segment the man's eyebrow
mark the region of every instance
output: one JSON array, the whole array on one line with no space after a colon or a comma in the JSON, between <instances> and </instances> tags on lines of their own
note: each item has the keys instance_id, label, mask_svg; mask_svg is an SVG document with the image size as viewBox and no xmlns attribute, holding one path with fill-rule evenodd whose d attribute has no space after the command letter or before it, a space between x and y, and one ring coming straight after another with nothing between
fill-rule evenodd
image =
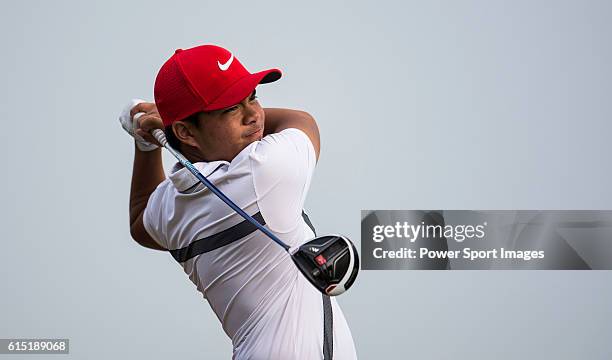
<instances>
[{"instance_id":1,"label":"man's eyebrow","mask_svg":"<svg viewBox=\"0 0 612 360\"><path fill-rule=\"evenodd\" d=\"M220 112L222 113L227 111L239 105L241 103L230 106L226 108L221 109L212 111L213 112ZM249 96L249 98L253 98L256 94L256 89L254 89L252 93Z\"/></svg>"}]
</instances>

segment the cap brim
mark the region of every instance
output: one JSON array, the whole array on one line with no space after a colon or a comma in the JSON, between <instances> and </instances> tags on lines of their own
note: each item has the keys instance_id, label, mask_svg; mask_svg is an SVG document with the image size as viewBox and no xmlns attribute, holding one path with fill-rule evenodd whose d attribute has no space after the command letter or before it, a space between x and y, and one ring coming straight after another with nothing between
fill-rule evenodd
<instances>
[{"instance_id":1,"label":"cap brim","mask_svg":"<svg viewBox=\"0 0 612 360\"><path fill-rule=\"evenodd\" d=\"M236 105L252 93L258 84L271 83L281 78L282 74L279 69L270 69L264 71L258 72L244 77L233 84L228 88L216 99L209 104L206 108L202 109L204 111L210 111L222 109Z\"/></svg>"}]
</instances>

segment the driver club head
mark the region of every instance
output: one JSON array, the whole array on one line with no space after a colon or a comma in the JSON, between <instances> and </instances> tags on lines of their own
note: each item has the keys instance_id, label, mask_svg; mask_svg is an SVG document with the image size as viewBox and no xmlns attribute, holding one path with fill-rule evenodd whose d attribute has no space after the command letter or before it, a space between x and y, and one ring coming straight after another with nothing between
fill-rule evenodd
<instances>
[{"instance_id":1,"label":"driver club head","mask_svg":"<svg viewBox=\"0 0 612 360\"><path fill-rule=\"evenodd\" d=\"M320 291L329 296L337 296L349 289L356 279L359 269L359 259L358 254L354 245L348 238L340 235L327 235L318 237L301 245L296 249L292 249L291 253L291 257L298 268L309 281Z\"/></svg>"}]
</instances>

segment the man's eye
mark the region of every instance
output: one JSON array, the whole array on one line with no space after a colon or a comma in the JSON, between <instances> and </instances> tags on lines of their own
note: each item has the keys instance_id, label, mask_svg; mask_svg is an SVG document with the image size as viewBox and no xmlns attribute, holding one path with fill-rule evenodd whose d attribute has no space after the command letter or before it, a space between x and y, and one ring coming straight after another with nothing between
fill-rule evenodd
<instances>
[{"instance_id":1,"label":"man's eye","mask_svg":"<svg viewBox=\"0 0 612 360\"><path fill-rule=\"evenodd\" d=\"M228 113L233 112L238 109L238 106L234 106L232 107L227 109L222 112L224 113Z\"/></svg>"},{"instance_id":2,"label":"man's eye","mask_svg":"<svg viewBox=\"0 0 612 360\"><path fill-rule=\"evenodd\" d=\"M256 95L252 95L250 98L250 101L254 101L257 100L258 97Z\"/></svg>"}]
</instances>

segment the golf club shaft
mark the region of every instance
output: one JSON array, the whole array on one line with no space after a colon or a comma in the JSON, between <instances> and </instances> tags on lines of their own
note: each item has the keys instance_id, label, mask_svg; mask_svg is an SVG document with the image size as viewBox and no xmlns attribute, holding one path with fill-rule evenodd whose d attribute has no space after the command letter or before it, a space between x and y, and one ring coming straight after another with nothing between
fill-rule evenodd
<instances>
[{"instance_id":1,"label":"golf club shaft","mask_svg":"<svg viewBox=\"0 0 612 360\"><path fill-rule=\"evenodd\" d=\"M257 221L245 212L230 199L198 171L188 159L179 152L171 147L168 143L163 131L159 129L153 129L152 134L161 145L165 148L185 167L199 180L224 202L246 220L250 222L271 239L287 251L291 248Z\"/></svg>"}]
</instances>

